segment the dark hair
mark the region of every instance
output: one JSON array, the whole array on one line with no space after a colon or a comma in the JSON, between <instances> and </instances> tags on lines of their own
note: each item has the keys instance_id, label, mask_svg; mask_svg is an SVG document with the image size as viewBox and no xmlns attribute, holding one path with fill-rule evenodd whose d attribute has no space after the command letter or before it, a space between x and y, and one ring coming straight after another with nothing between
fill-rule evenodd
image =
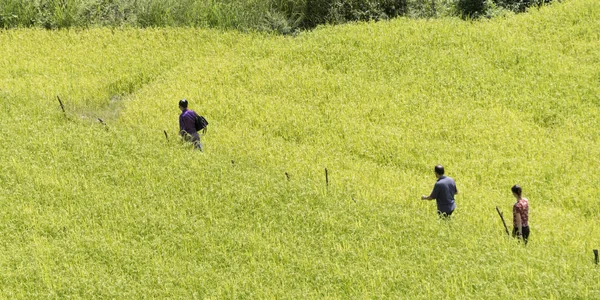
<instances>
[{"instance_id":1,"label":"dark hair","mask_svg":"<svg viewBox=\"0 0 600 300\"><path fill-rule=\"evenodd\" d=\"M436 165L435 168L435 173L439 175L444 175L444 167L441 165Z\"/></svg>"},{"instance_id":2,"label":"dark hair","mask_svg":"<svg viewBox=\"0 0 600 300\"><path fill-rule=\"evenodd\" d=\"M522 188L518 185L514 185L513 187L512 185L511 191L519 196L521 196L522 192Z\"/></svg>"},{"instance_id":3,"label":"dark hair","mask_svg":"<svg viewBox=\"0 0 600 300\"><path fill-rule=\"evenodd\" d=\"M188 102L185 98L179 101L179 106L184 107L182 108L187 108L188 106Z\"/></svg>"}]
</instances>

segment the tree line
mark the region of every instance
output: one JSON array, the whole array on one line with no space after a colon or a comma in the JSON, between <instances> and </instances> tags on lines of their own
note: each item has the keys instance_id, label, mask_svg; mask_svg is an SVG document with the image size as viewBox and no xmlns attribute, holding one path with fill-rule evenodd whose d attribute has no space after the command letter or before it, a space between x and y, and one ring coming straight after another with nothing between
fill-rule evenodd
<instances>
[{"instance_id":1,"label":"tree line","mask_svg":"<svg viewBox=\"0 0 600 300\"><path fill-rule=\"evenodd\" d=\"M431 18L447 16L458 16L468 19L493 16L506 13L523 12L529 7L542 5L553 0L0 0L0 28L31 27L41 27L49 29L76 27L107 26L159 27L164 26L185 26L247 30L270 31L289 34L302 30L313 28L321 24L338 24L355 21L384 20L402 16L421 18Z\"/></svg>"}]
</instances>

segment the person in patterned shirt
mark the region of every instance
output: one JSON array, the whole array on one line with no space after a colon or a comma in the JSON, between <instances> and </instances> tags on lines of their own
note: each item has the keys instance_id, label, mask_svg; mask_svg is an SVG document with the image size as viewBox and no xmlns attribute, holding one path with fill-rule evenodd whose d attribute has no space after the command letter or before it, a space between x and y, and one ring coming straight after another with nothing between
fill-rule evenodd
<instances>
[{"instance_id":1,"label":"person in patterned shirt","mask_svg":"<svg viewBox=\"0 0 600 300\"><path fill-rule=\"evenodd\" d=\"M530 232L528 224L528 218L529 206L528 199L522 197L522 188L518 185L514 185L511 189L513 195L517 200L513 207L513 236L523 240L527 244Z\"/></svg>"}]
</instances>

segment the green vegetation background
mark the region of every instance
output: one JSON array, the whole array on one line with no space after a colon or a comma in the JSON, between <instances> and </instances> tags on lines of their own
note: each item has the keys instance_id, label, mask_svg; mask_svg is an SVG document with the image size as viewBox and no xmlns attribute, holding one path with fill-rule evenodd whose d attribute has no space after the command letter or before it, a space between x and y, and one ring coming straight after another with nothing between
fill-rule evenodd
<instances>
[{"instance_id":1,"label":"green vegetation background","mask_svg":"<svg viewBox=\"0 0 600 300\"><path fill-rule=\"evenodd\" d=\"M354 21L385 20L399 16L424 17L462 16L467 18L488 17L523 11L530 6L538 6L552 1L550 0L0 0L0 28L31 27L41 27L49 29L77 27L97 27L101 26L122 27L148 27L183 26L236 29L246 31L257 31L276 32L284 34L295 34L301 29L309 29L321 24L338 24Z\"/></svg>"},{"instance_id":2,"label":"green vegetation background","mask_svg":"<svg viewBox=\"0 0 600 300\"><path fill-rule=\"evenodd\" d=\"M190 28L57 30L19 29L0 32L0 298L314 298L600 298L599 268L593 264L592 248L600 248L598 171L600 167L600 2L593 0L573 0L514 16L470 23L455 19L420 20L408 19L327 27L289 37ZM532 237L527 248L506 237L494 207L500 206L510 223L512 199L509 186L519 183L530 200ZM433 166L440 162L458 183L457 211L450 222L437 220L434 203L419 200L434 184ZM177 141L177 101L184 97L210 121L203 154ZM67 118L58 107L57 94L66 105ZM325 187L324 168L329 169L330 187Z\"/></svg>"}]
</instances>

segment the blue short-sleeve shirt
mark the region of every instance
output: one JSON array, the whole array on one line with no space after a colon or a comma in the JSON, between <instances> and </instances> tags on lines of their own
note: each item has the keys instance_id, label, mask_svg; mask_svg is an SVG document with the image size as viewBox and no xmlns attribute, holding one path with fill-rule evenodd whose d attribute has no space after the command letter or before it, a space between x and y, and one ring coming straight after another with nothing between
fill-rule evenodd
<instances>
[{"instance_id":1,"label":"blue short-sleeve shirt","mask_svg":"<svg viewBox=\"0 0 600 300\"><path fill-rule=\"evenodd\" d=\"M441 176L436 183L430 196L432 198L436 199L437 207L438 211L446 213L452 212L456 207L454 196L457 192L455 181L451 178L446 176Z\"/></svg>"}]
</instances>

